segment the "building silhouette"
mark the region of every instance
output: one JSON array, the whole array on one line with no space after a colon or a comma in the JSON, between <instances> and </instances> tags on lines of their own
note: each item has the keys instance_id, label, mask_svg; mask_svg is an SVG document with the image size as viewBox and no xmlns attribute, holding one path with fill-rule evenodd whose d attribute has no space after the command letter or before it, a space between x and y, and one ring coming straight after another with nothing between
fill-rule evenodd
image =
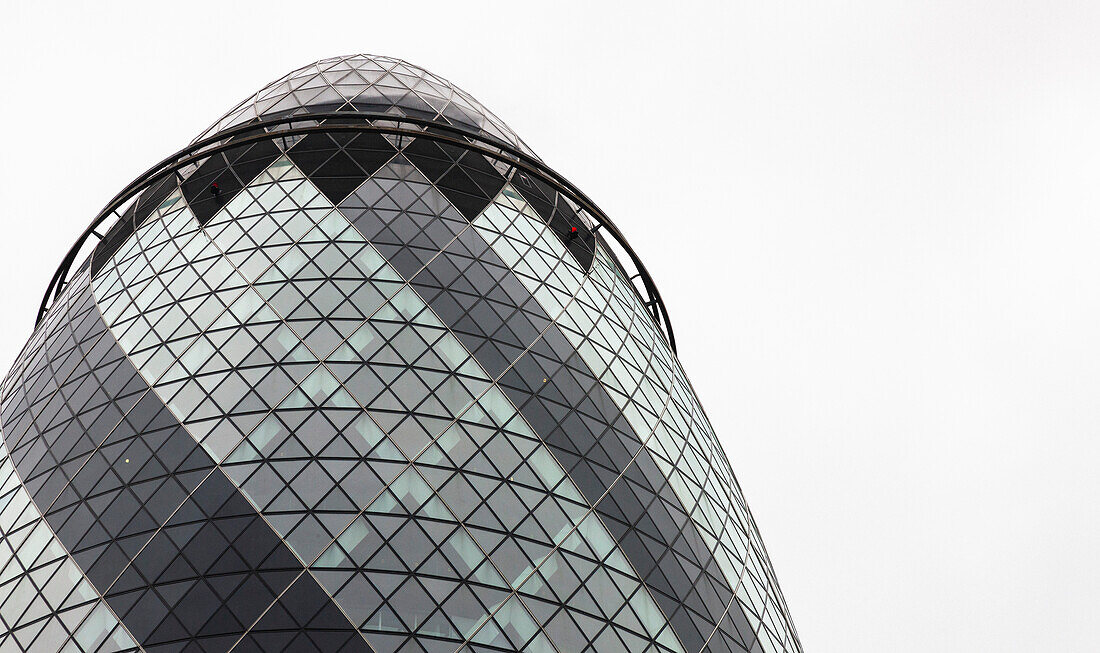
<instances>
[{"instance_id":1,"label":"building silhouette","mask_svg":"<svg viewBox=\"0 0 1100 653\"><path fill-rule=\"evenodd\" d=\"M423 69L392 58L361 55L321 60L278 79L230 111L195 141L144 174L112 200L73 247L50 284L35 331L0 388L0 651L536 651L801 652L768 558L722 449L675 355L673 331L656 286L619 230L586 196L541 161L506 125L465 92Z\"/></svg>"}]
</instances>

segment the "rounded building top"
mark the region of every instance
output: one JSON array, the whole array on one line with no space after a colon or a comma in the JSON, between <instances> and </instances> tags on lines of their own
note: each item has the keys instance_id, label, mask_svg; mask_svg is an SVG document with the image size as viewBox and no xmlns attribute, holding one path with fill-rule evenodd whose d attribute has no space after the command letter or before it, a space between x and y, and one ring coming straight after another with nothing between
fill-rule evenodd
<instances>
[{"instance_id":1,"label":"rounded building top","mask_svg":"<svg viewBox=\"0 0 1100 653\"><path fill-rule=\"evenodd\" d=\"M478 133L503 142L531 156L533 152L508 126L469 94L446 80L424 69L395 58L365 54L356 54L320 60L297 69L272 82L236 106L194 140L200 140L228 128L247 123L259 117L279 117L320 112L349 111L380 113L431 120Z\"/></svg>"}]
</instances>

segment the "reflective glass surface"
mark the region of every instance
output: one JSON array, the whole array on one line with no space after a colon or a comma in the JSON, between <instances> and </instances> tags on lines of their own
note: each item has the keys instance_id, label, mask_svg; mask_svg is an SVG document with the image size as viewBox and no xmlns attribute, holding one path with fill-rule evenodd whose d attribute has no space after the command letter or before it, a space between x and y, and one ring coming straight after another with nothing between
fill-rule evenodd
<instances>
[{"instance_id":1,"label":"reflective glass surface","mask_svg":"<svg viewBox=\"0 0 1100 653\"><path fill-rule=\"evenodd\" d=\"M726 457L663 331L589 214L554 182L509 160L422 134L316 130L304 136L259 138L203 157L137 195L47 313L0 387L0 651L524 651L801 652L801 647L762 543ZM259 118L341 110L411 116L466 130L529 152L514 133L470 96L429 72L395 59L358 55L315 62L272 83L221 118L205 135Z\"/></svg>"}]
</instances>

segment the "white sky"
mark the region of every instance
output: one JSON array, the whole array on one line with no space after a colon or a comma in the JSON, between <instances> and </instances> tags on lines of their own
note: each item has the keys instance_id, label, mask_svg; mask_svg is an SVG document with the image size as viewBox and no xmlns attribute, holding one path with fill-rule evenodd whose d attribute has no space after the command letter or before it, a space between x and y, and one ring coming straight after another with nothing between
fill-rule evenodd
<instances>
[{"instance_id":1,"label":"white sky","mask_svg":"<svg viewBox=\"0 0 1100 653\"><path fill-rule=\"evenodd\" d=\"M104 203L145 168L179 148L242 97L297 66L332 55L363 51L401 57L455 81L504 119L552 166L572 180L611 215L649 266L670 308L686 367L729 453L762 530L807 652L1094 651L1100 580L1099 460L1100 455L1100 192L1100 5L1084 1L851 2L668 4L455 3L201 2L66 5L44 2L0 8L0 125L0 269L4 297L0 333L0 367L7 368L29 335L41 293L67 248Z\"/></svg>"}]
</instances>

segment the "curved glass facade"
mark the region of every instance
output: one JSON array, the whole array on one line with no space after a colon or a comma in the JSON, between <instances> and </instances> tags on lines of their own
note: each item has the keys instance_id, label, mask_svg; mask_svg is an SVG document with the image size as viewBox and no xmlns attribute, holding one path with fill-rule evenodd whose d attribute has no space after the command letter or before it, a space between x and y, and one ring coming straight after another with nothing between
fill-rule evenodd
<instances>
[{"instance_id":1,"label":"curved glass facade","mask_svg":"<svg viewBox=\"0 0 1100 653\"><path fill-rule=\"evenodd\" d=\"M633 283L593 208L544 170L518 137L478 102L441 78L399 60L360 55L318 61L273 83L222 117L168 173L143 180L88 258L64 283L0 389L0 651L631 651L802 651L766 555L733 473L659 322L657 301Z\"/></svg>"}]
</instances>

